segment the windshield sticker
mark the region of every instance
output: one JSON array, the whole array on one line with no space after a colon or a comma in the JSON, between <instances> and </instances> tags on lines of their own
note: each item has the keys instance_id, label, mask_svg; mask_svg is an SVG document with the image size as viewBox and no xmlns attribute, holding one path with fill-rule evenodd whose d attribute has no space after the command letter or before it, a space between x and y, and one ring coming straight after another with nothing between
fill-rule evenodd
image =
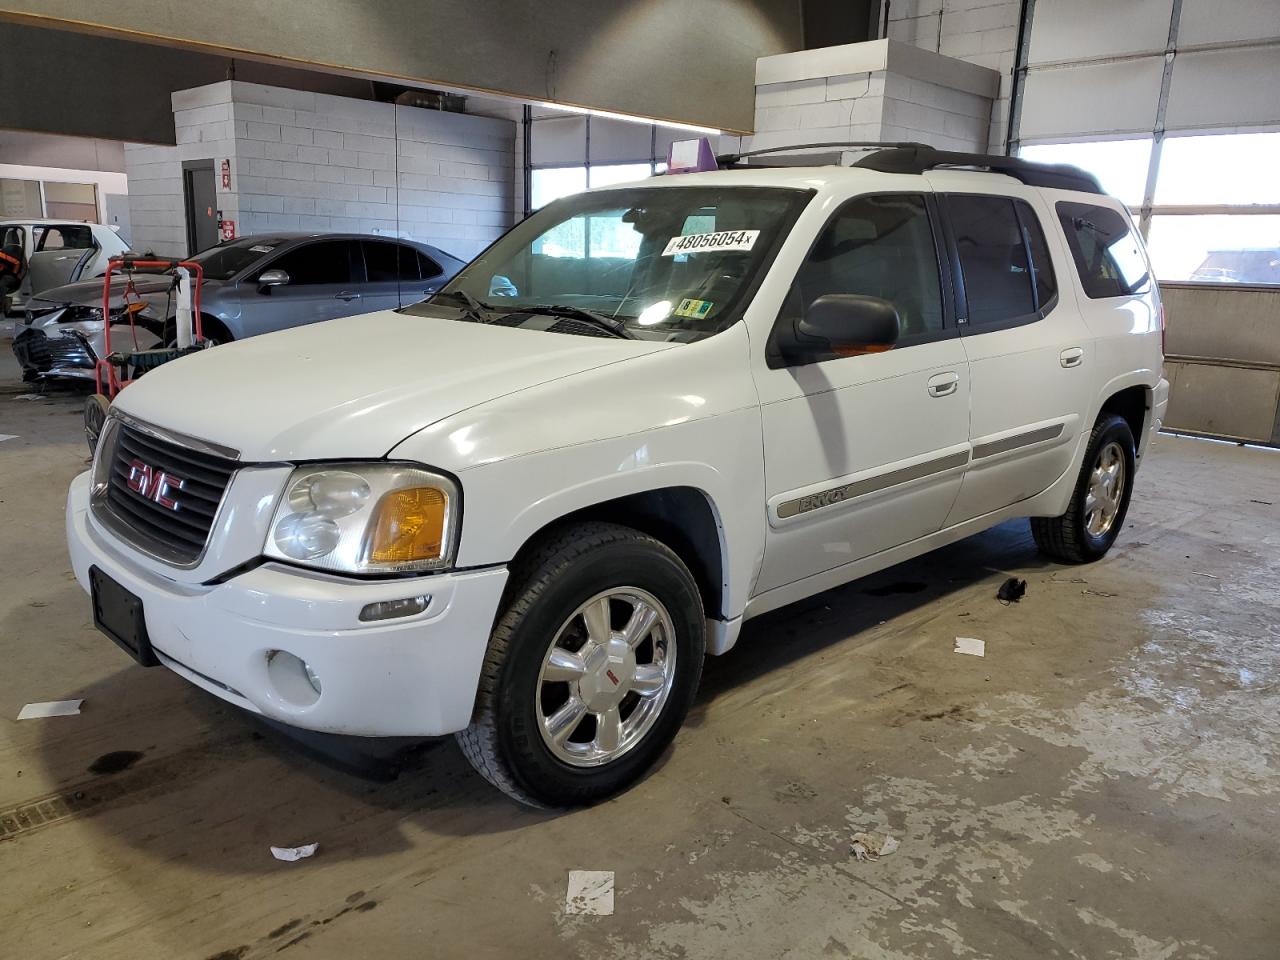
<instances>
[{"instance_id":1,"label":"windshield sticker","mask_svg":"<svg viewBox=\"0 0 1280 960\"><path fill-rule=\"evenodd\" d=\"M686 298L682 300L677 309L672 312L675 316L698 319L706 318L714 304L710 301Z\"/></svg>"},{"instance_id":2,"label":"windshield sticker","mask_svg":"<svg viewBox=\"0 0 1280 960\"><path fill-rule=\"evenodd\" d=\"M261 253L268 253L274 250L274 246L262 245L254 245L249 248L250 252Z\"/></svg>"},{"instance_id":3,"label":"windshield sticker","mask_svg":"<svg viewBox=\"0 0 1280 960\"><path fill-rule=\"evenodd\" d=\"M738 230L684 235L671 238L663 251L663 256L670 256L708 252L737 251L751 251L760 234L760 230Z\"/></svg>"}]
</instances>

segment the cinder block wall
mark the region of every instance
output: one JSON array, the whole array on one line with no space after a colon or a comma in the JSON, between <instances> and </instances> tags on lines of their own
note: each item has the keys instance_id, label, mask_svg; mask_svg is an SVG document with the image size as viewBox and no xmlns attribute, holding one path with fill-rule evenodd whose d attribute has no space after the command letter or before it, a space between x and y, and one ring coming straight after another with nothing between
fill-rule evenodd
<instances>
[{"instance_id":1,"label":"cinder block wall","mask_svg":"<svg viewBox=\"0 0 1280 960\"><path fill-rule=\"evenodd\" d=\"M226 80L173 95L177 147L132 147L126 150L126 172L140 187L138 206L133 206L135 246L182 253L186 246L181 169L184 159L231 160L232 189L217 194L224 218L236 220L237 235L276 231L331 231L399 234L432 243L464 259L474 256L513 222L515 210L514 157L516 125L510 121L393 105Z\"/></svg>"},{"instance_id":2,"label":"cinder block wall","mask_svg":"<svg viewBox=\"0 0 1280 960\"><path fill-rule=\"evenodd\" d=\"M1000 89L992 110L988 133L988 144L991 152L1003 154L1016 54L1020 0L896 0L890 4L888 38L992 69L1000 72Z\"/></svg>"}]
</instances>

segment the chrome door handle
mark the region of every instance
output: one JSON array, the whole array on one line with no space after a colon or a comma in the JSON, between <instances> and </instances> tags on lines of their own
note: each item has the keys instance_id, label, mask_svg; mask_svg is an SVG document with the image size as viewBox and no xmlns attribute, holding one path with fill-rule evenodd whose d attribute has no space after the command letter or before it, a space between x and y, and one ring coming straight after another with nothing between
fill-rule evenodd
<instances>
[{"instance_id":1,"label":"chrome door handle","mask_svg":"<svg viewBox=\"0 0 1280 960\"><path fill-rule=\"evenodd\" d=\"M1062 350L1060 357L1060 363L1063 368L1070 368L1082 365L1084 357L1084 350L1078 346Z\"/></svg>"},{"instance_id":2,"label":"chrome door handle","mask_svg":"<svg viewBox=\"0 0 1280 960\"><path fill-rule=\"evenodd\" d=\"M337 294L335 298L348 302L355 300L361 299L361 294L357 292L352 292L344 291Z\"/></svg>"},{"instance_id":3,"label":"chrome door handle","mask_svg":"<svg viewBox=\"0 0 1280 960\"><path fill-rule=\"evenodd\" d=\"M936 398L953 394L958 390L959 376L956 372L945 372L932 377L926 382L929 395Z\"/></svg>"}]
</instances>

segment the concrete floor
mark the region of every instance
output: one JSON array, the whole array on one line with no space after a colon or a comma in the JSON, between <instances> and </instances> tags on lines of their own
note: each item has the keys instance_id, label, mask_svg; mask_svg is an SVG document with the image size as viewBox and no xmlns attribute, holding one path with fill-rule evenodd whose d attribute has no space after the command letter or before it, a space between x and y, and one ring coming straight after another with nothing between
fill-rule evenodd
<instances>
[{"instance_id":1,"label":"concrete floor","mask_svg":"<svg viewBox=\"0 0 1280 960\"><path fill-rule=\"evenodd\" d=\"M1130 523L1107 561L1078 569L1042 563L1023 524L1012 524L752 623L731 656L709 662L697 708L659 769L624 796L593 809L555 815L516 808L472 773L450 739L421 750L396 782L376 784L316 762L163 669L139 670L90 625L88 602L72 579L62 540L62 491L84 462L78 396L22 402L7 343L0 341L0 432L21 435L0 445L0 654L0 957L28 960L313 957L715 957L1274 958L1280 951L1280 764L1280 453L1162 436L1141 472ZM616 913L609 918L565 915L566 872L574 868L616 871ZM854 861L849 836L860 829L884 829L902 841L900 851L876 863ZM85 697L82 716L15 723L24 702ZM1027 598L1006 608L993 595L1008 574L1028 579ZM320 842L313 860L279 863L268 846ZM102 774L100 758L122 750L142 754L128 769ZM956 635L985 639L985 660L953 654Z\"/></svg>"}]
</instances>

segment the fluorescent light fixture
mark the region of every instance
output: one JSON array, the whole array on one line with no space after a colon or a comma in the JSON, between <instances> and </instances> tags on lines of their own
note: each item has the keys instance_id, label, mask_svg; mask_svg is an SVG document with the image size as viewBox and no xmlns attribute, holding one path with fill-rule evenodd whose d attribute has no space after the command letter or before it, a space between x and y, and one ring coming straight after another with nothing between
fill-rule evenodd
<instances>
[{"instance_id":1,"label":"fluorescent light fixture","mask_svg":"<svg viewBox=\"0 0 1280 960\"><path fill-rule=\"evenodd\" d=\"M549 109L627 122L649 125L656 125L708 135L719 135L723 132L719 129L683 123L667 121L563 104L552 102L534 102L534 105Z\"/></svg>"}]
</instances>

